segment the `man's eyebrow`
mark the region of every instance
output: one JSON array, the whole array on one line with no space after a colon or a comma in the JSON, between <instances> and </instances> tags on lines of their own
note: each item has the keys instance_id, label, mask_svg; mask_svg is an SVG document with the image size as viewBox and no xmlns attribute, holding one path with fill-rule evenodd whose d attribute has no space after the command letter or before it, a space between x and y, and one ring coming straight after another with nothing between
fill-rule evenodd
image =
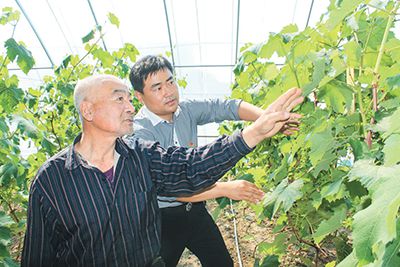
<instances>
[{"instance_id":1,"label":"man's eyebrow","mask_svg":"<svg viewBox=\"0 0 400 267\"><path fill-rule=\"evenodd\" d=\"M156 83L155 83L151 85L151 88L154 88L160 85L162 83L160 82Z\"/></svg>"},{"instance_id":2,"label":"man's eyebrow","mask_svg":"<svg viewBox=\"0 0 400 267\"><path fill-rule=\"evenodd\" d=\"M114 89L112 92L113 95L120 93L122 93L130 95L130 92L126 89Z\"/></svg>"},{"instance_id":3,"label":"man's eyebrow","mask_svg":"<svg viewBox=\"0 0 400 267\"><path fill-rule=\"evenodd\" d=\"M151 85L151 88L154 88L160 85L161 85L162 82L157 82L159 83L155 83ZM172 74L171 76L168 77L166 81L167 82L171 81L173 78Z\"/></svg>"}]
</instances>

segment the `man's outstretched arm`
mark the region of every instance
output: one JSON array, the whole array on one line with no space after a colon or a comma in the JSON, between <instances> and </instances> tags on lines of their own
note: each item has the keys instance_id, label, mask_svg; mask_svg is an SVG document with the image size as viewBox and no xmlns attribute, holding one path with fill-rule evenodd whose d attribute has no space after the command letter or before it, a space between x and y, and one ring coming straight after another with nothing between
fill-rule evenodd
<instances>
[{"instance_id":1,"label":"man's outstretched arm","mask_svg":"<svg viewBox=\"0 0 400 267\"><path fill-rule=\"evenodd\" d=\"M183 197L177 198L178 201L185 202L199 202L211 199L222 197L227 197L234 200L243 200L251 202L256 203L262 199L264 195L264 192L258 188L252 183L244 180L234 180L236 181L222 182L218 182L204 191L189 197Z\"/></svg>"},{"instance_id":2,"label":"man's outstretched arm","mask_svg":"<svg viewBox=\"0 0 400 267\"><path fill-rule=\"evenodd\" d=\"M264 110L254 105L244 101L241 101L238 108L238 114L240 119L246 121L253 121L257 120Z\"/></svg>"}]
</instances>

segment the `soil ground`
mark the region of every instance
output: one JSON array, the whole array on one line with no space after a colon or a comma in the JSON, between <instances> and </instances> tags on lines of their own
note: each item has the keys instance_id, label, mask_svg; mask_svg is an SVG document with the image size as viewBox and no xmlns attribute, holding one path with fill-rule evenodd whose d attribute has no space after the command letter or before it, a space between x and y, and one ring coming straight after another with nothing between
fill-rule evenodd
<instances>
[{"instance_id":1,"label":"soil ground","mask_svg":"<svg viewBox=\"0 0 400 267\"><path fill-rule=\"evenodd\" d=\"M234 216L236 219L236 223L239 247L242 266L246 267L250 267L254 266L255 257L257 256L257 244L263 241L272 242L276 234L272 233L273 225L272 221L265 221L260 224L257 223L256 216L252 209L242 202L243 203L237 203L233 206L236 217L232 214L229 206L222 210L217 219L216 222L223 236L228 249L234 261L235 267L239 265L237 249L235 244L234 223ZM304 252L300 252L293 248L289 248L290 254L281 261L281 266L306 266L301 263L300 256L305 254ZM180 267L187 267L192 266L196 267L201 265L196 256L193 255L189 250L185 250L178 265ZM217 207L216 201L207 201L207 207L210 213Z\"/></svg>"}]
</instances>

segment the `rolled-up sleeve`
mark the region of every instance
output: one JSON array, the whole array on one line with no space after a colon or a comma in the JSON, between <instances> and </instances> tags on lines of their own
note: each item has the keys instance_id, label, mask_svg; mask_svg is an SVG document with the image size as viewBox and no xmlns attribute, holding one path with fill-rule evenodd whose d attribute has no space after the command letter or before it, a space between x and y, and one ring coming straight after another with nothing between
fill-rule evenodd
<instances>
[{"instance_id":1,"label":"rolled-up sleeve","mask_svg":"<svg viewBox=\"0 0 400 267\"><path fill-rule=\"evenodd\" d=\"M196 148L172 147L165 149L159 146L158 143L154 143L147 150L151 176L158 189L158 194L174 196L179 196L192 194L215 183L220 178L229 170L244 156L253 150L247 146L242 137L241 131L237 131L231 136L222 136L210 144Z\"/></svg>"},{"instance_id":2,"label":"rolled-up sleeve","mask_svg":"<svg viewBox=\"0 0 400 267\"><path fill-rule=\"evenodd\" d=\"M240 120L238 112L240 104L243 100L230 100L212 99L203 101L192 100L187 102L188 110L192 115L198 125L200 125L212 122L221 122L225 120Z\"/></svg>"}]
</instances>

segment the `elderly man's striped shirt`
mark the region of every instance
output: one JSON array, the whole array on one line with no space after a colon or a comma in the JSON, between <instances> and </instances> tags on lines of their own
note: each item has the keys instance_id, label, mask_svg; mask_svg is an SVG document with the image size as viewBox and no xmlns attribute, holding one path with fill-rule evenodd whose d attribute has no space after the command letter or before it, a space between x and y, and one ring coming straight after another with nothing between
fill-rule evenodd
<instances>
[{"instance_id":1,"label":"elderly man's striped shirt","mask_svg":"<svg viewBox=\"0 0 400 267\"><path fill-rule=\"evenodd\" d=\"M194 149L171 147L167 149L160 147L158 143L150 143L139 140L117 140L115 149L120 156L115 167L114 187L100 170L89 165L79 157L72 146L66 149L50 159L41 167L31 186L28 213L27 230L25 238L22 259L22 266L146 266L158 255L160 247L160 216L156 198L157 194L175 196L189 195L214 183L243 156L251 151L244 142L240 132L232 136L222 137L209 145ZM74 142L79 142L79 135Z\"/></svg>"}]
</instances>

